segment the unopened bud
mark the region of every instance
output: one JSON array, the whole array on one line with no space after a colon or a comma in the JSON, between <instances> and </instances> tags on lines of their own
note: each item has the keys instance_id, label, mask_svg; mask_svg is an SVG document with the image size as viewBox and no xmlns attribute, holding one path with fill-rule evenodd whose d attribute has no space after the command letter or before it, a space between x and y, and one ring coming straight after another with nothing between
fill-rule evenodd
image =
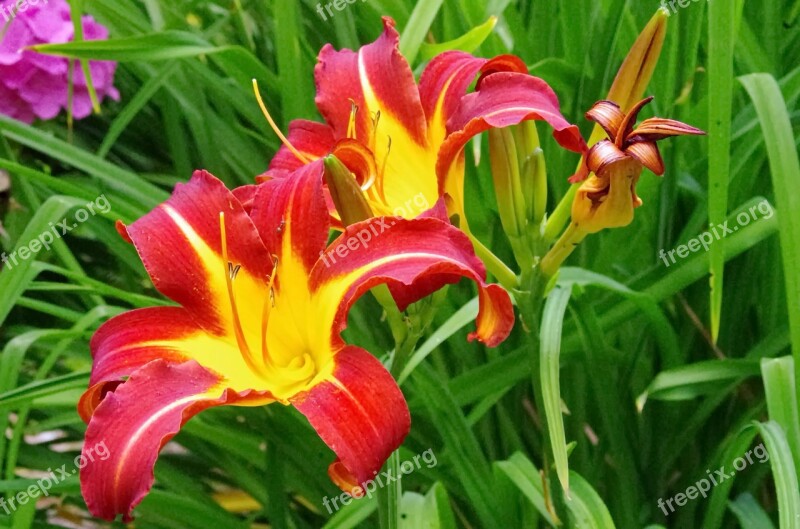
<instances>
[{"instance_id":1,"label":"unopened bud","mask_svg":"<svg viewBox=\"0 0 800 529\"><path fill-rule=\"evenodd\" d=\"M372 211L362 190L351 171L336 157L332 155L327 155L324 160L324 179L343 224L345 226L366 220L374 216Z\"/></svg>"}]
</instances>

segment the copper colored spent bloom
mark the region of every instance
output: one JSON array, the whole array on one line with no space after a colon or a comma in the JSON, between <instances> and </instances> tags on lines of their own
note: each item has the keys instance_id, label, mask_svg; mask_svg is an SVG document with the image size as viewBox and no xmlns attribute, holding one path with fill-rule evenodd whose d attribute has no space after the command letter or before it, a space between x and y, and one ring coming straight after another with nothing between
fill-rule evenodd
<instances>
[{"instance_id":1,"label":"copper colored spent bloom","mask_svg":"<svg viewBox=\"0 0 800 529\"><path fill-rule=\"evenodd\" d=\"M652 96L637 103L627 114L623 113L618 105L611 101L598 101L586 114L586 118L599 124L606 132L609 138L598 143L592 147L587 158L588 168L596 174L600 174L611 164L628 157L634 159L657 175L663 175L665 168L656 142L666 137L684 135L705 135L704 131L675 120L654 117L642 121L639 126L634 128L639 112L653 100Z\"/></svg>"}]
</instances>

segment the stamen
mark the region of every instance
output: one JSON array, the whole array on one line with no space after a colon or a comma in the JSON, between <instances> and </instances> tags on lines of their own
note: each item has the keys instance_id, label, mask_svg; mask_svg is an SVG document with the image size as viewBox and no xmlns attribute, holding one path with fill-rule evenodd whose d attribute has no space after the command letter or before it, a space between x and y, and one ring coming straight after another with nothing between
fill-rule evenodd
<instances>
[{"instance_id":1,"label":"stamen","mask_svg":"<svg viewBox=\"0 0 800 529\"><path fill-rule=\"evenodd\" d=\"M350 139L356 139L357 133L356 119L358 110L358 106L353 98L348 98L351 103L351 109L349 121L348 125L347 138Z\"/></svg>"},{"instance_id":2,"label":"stamen","mask_svg":"<svg viewBox=\"0 0 800 529\"><path fill-rule=\"evenodd\" d=\"M377 110L373 116L373 131L370 148L373 153L375 152L375 147L377 139L377 132L381 116L381 111Z\"/></svg>"},{"instance_id":3,"label":"stamen","mask_svg":"<svg viewBox=\"0 0 800 529\"><path fill-rule=\"evenodd\" d=\"M385 173L391 151L392 145L392 140L391 136L388 136L388 143L386 155L381 166L379 178L376 181L376 187L379 195L381 199L385 202L386 200L384 192L383 184L385 181Z\"/></svg>"},{"instance_id":4,"label":"stamen","mask_svg":"<svg viewBox=\"0 0 800 529\"><path fill-rule=\"evenodd\" d=\"M277 126L269 112L263 100L259 90L257 80L253 78L252 82L255 95L262 112L275 133L280 139L283 144L301 161L306 164L310 163L312 160L301 153L292 145Z\"/></svg>"},{"instance_id":5,"label":"stamen","mask_svg":"<svg viewBox=\"0 0 800 529\"><path fill-rule=\"evenodd\" d=\"M266 366L269 361L269 353L267 345L267 335L270 313L275 304L274 288L273 287L275 278L277 273L278 261L277 256L273 256L274 260L274 265L272 273L269 278L268 291L269 289L269 296L264 300L264 304L262 308L262 358Z\"/></svg>"},{"instance_id":6,"label":"stamen","mask_svg":"<svg viewBox=\"0 0 800 529\"><path fill-rule=\"evenodd\" d=\"M235 336L244 361L254 373L260 372L253 360L251 352L245 338L238 313L233 286L233 281L241 268L240 264L235 266L228 260L228 252L224 212L220 212L220 230L223 262L227 265L226 283L232 314Z\"/></svg>"}]
</instances>

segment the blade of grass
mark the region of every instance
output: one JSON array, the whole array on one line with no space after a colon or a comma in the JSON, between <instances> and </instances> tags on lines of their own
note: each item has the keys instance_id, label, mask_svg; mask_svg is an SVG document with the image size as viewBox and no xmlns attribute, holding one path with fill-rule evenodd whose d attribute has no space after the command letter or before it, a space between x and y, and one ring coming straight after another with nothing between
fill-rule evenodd
<instances>
[{"instance_id":1,"label":"blade of grass","mask_svg":"<svg viewBox=\"0 0 800 529\"><path fill-rule=\"evenodd\" d=\"M764 74L753 74L739 78L754 103L765 137L776 203L779 211L785 215L794 217L795 221L785 221L780 224L781 249L786 289L788 314L795 368L795 380L800 379L800 291L800 224L795 220L800 208L800 196L796 193L800 186L800 163L794 143L794 135L789 113L777 83L772 76ZM798 398L800 398L800 388L798 388Z\"/></svg>"},{"instance_id":2,"label":"blade of grass","mask_svg":"<svg viewBox=\"0 0 800 529\"><path fill-rule=\"evenodd\" d=\"M709 86L714 86L714 97L709 97L709 148L708 205L710 226L723 224L727 215L730 160L731 126L733 91L733 57L735 44L736 22L742 12L737 17L737 3L741 8L741 3L734 1L708 3L709 15L709 65ZM720 241L711 248L709 257L710 269L710 321L712 341L716 342L719 334L723 298L724 252L725 241Z\"/></svg>"}]
</instances>

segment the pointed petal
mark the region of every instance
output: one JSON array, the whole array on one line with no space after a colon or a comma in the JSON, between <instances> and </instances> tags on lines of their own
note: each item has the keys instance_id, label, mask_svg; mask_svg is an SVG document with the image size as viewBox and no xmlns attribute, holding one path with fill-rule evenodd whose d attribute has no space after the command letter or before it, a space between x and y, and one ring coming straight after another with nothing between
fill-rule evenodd
<instances>
[{"instance_id":1,"label":"pointed petal","mask_svg":"<svg viewBox=\"0 0 800 529\"><path fill-rule=\"evenodd\" d=\"M374 43L364 46L357 52L350 50L335 51L332 46L326 45L321 51L315 73L317 88L317 106L328 124L332 127L336 138L346 138L351 114L351 98L358 105L357 124L357 138L369 145L372 134L372 115L380 109L382 115L381 120L384 127L392 130L391 136L406 136L423 146L426 141L426 122L413 74L406 60L399 52L399 35L391 18L383 17L384 31Z\"/></svg>"},{"instance_id":2,"label":"pointed petal","mask_svg":"<svg viewBox=\"0 0 800 529\"><path fill-rule=\"evenodd\" d=\"M618 105L611 101L604 100L596 103L586 114L586 118L597 123L603 128L611 141L615 141L620 128L624 120L625 116Z\"/></svg>"},{"instance_id":3,"label":"pointed petal","mask_svg":"<svg viewBox=\"0 0 800 529\"><path fill-rule=\"evenodd\" d=\"M481 69L481 75L477 82L476 89L480 90L483 82L485 78L495 73L502 72L513 72L528 75L529 71L524 61L515 55L507 54L503 54L495 57L487 62Z\"/></svg>"},{"instance_id":4,"label":"pointed petal","mask_svg":"<svg viewBox=\"0 0 800 529\"><path fill-rule=\"evenodd\" d=\"M448 129L452 132L441 148L437 164L437 173L443 185L451 166L460 154L464 146L472 137L491 128L499 128L514 125L529 119L547 121L554 129L554 137L564 147L575 152L582 153L586 151L586 145L577 127L569 123L561 114L557 96L544 80L524 74L502 72L490 75L484 79L479 90L465 97L457 113L449 120Z\"/></svg>"},{"instance_id":5,"label":"pointed petal","mask_svg":"<svg viewBox=\"0 0 800 529\"><path fill-rule=\"evenodd\" d=\"M323 160L318 160L302 167L289 177L267 181L260 185L258 189L252 214L252 219L266 245L277 258L279 268L298 266L297 270L308 274L326 246L330 225L328 209L323 192L322 183L324 169Z\"/></svg>"},{"instance_id":6,"label":"pointed petal","mask_svg":"<svg viewBox=\"0 0 800 529\"><path fill-rule=\"evenodd\" d=\"M162 293L185 308L192 316L199 326L218 336L233 336L233 318L228 296L226 280L229 264L223 259L220 214L224 212L226 231L233 236L228 237L228 262L242 266L236 280L237 289L244 296L255 296L266 290L266 279L272 270L271 259L253 224L238 200L220 181L205 171L198 171L187 184L178 184L171 198L126 228L127 234L133 242L156 288ZM241 314L244 327L260 328L260 314Z\"/></svg>"},{"instance_id":7,"label":"pointed petal","mask_svg":"<svg viewBox=\"0 0 800 529\"><path fill-rule=\"evenodd\" d=\"M499 344L509 335L514 323L514 315L508 294L501 286L485 284L485 270L481 262L475 255L471 242L462 232L448 223L433 217L406 220L398 218L377 218L351 226L331 245L313 271L310 281L313 296L318 306L325 308L319 320L322 328L331 328L333 343L340 343L339 333L345 328L348 310L361 294L379 284L388 284L401 310L445 285L456 282L465 277L478 284L480 305L476 332L469 336L492 346Z\"/></svg>"},{"instance_id":8,"label":"pointed petal","mask_svg":"<svg viewBox=\"0 0 800 529\"><path fill-rule=\"evenodd\" d=\"M189 418L206 408L236 401L246 397L227 392L222 378L193 362L176 365L157 360L136 371L112 393L108 393L92 417L87 429L83 455L88 464L81 470L81 491L92 515L111 521L121 513L125 521L131 521L131 512L151 488L154 480L153 469L160 450L180 429ZM95 456L99 445L110 455L104 459Z\"/></svg>"},{"instance_id":9,"label":"pointed petal","mask_svg":"<svg viewBox=\"0 0 800 529\"><path fill-rule=\"evenodd\" d=\"M615 140L616 145L621 148L624 148L627 140L629 140L632 131L637 121L639 112L654 99L654 96L650 96L635 104L625 116L620 126L620 129Z\"/></svg>"},{"instance_id":10,"label":"pointed petal","mask_svg":"<svg viewBox=\"0 0 800 529\"><path fill-rule=\"evenodd\" d=\"M380 362L366 351L357 347L349 346L337 353L332 360L334 364L332 375L309 390L291 399L292 404L305 415L320 436L336 454L337 460L328 468L331 479L345 491L357 496L363 494L361 485L375 476L391 453L400 445L410 429L410 416L406 402L394 379Z\"/></svg>"},{"instance_id":11,"label":"pointed petal","mask_svg":"<svg viewBox=\"0 0 800 529\"><path fill-rule=\"evenodd\" d=\"M604 140L594 145L590 150L587 159L588 168L598 176L602 176L605 168L617 162L627 159L628 156L609 140Z\"/></svg>"},{"instance_id":12,"label":"pointed petal","mask_svg":"<svg viewBox=\"0 0 800 529\"><path fill-rule=\"evenodd\" d=\"M468 89L483 66L487 63L487 59L477 58L468 53L457 51L448 51L440 54L433 58L423 72L420 81L419 90L422 103L428 123L428 133L432 145L440 145L444 140L447 133L446 125L451 116L457 111L460 101L466 94Z\"/></svg>"},{"instance_id":13,"label":"pointed petal","mask_svg":"<svg viewBox=\"0 0 800 529\"><path fill-rule=\"evenodd\" d=\"M674 120L655 117L644 120L640 124L629 136L629 141L637 141L641 140L648 141L657 141L667 137L683 135L705 135L705 132L682 122Z\"/></svg>"},{"instance_id":14,"label":"pointed petal","mask_svg":"<svg viewBox=\"0 0 800 529\"><path fill-rule=\"evenodd\" d=\"M289 125L287 138L294 148L311 160L315 160L329 154L333 148L335 142L332 129L327 125L300 119L292 121ZM293 171L304 165L304 162L298 159L286 146L282 145L270 163L268 172L277 171Z\"/></svg>"},{"instance_id":15,"label":"pointed petal","mask_svg":"<svg viewBox=\"0 0 800 529\"><path fill-rule=\"evenodd\" d=\"M228 385L238 391L263 386L263 381L254 375L245 362L232 340L225 340L209 335L194 321L189 312L180 307L154 307L129 311L113 318L101 326L92 338L90 346L93 358L93 365L88 389L81 397L78 408L82 418L87 423L105 395L138 369L155 360L161 360L169 364L180 364L193 359L205 368L224 375L228 380Z\"/></svg>"},{"instance_id":16,"label":"pointed petal","mask_svg":"<svg viewBox=\"0 0 800 529\"><path fill-rule=\"evenodd\" d=\"M655 174L659 176L663 175L665 170L664 163L657 146L655 142L635 142L626 149L626 153L638 160L643 165Z\"/></svg>"}]
</instances>

